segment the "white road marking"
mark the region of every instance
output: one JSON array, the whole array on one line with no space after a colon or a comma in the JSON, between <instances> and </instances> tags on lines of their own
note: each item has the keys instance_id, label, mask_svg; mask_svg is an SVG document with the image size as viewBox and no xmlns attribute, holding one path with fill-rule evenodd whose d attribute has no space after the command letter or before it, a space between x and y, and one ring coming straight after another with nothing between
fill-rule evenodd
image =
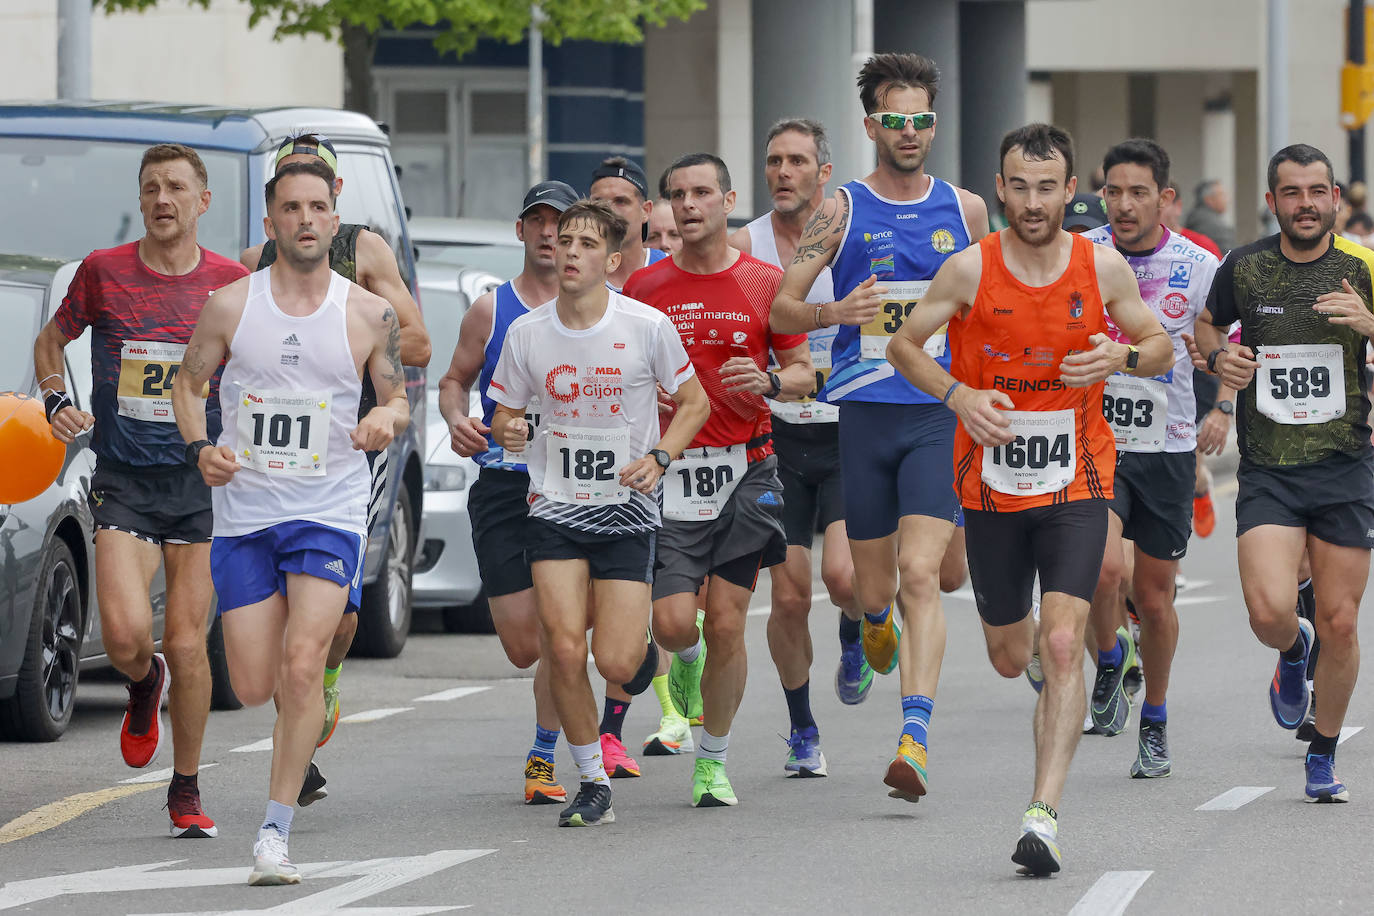
<instances>
[{"instance_id":1,"label":"white road marking","mask_svg":"<svg viewBox=\"0 0 1374 916\"><path fill-rule=\"evenodd\" d=\"M1196 808L1197 811L1225 811L1236 810L1269 792L1273 791L1274 787L1262 787L1242 786L1230 789Z\"/></svg>"},{"instance_id":2,"label":"white road marking","mask_svg":"<svg viewBox=\"0 0 1374 916\"><path fill-rule=\"evenodd\" d=\"M454 688L415 698L410 702L441 702L456 699L490 690L489 686L469 686Z\"/></svg>"},{"instance_id":3,"label":"white road marking","mask_svg":"<svg viewBox=\"0 0 1374 916\"><path fill-rule=\"evenodd\" d=\"M1337 741L1338 745L1343 743L1347 740L1363 730L1363 726L1343 726Z\"/></svg>"},{"instance_id":4,"label":"white road marking","mask_svg":"<svg viewBox=\"0 0 1374 916\"><path fill-rule=\"evenodd\" d=\"M339 723L362 723L374 721L400 713L413 710L414 707L400 707L396 708L382 708L363 711L339 718Z\"/></svg>"},{"instance_id":5,"label":"white road marking","mask_svg":"<svg viewBox=\"0 0 1374 916\"><path fill-rule=\"evenodd\" d=\"M461 908L457 905L357 909L341 910L350 904L495 852L494 848L463 850L439 850L426 855L374 859L355 862L323 862L297 865L304 880L350 876L355 879L271 908L241 911L247 913L301 914L331 912L390 914L394 916L415 916ZM166 861L66 874L12 882L0 886L0 911L69 895L152 891L246 884L248 868L236 867L175 870L160 870L185 860Z\"/></svg>"},{"instance_id":6,"label":"white road marking","mask_svg":"<svg viewBox=\"0 0 1374 916\"><path fill-rule=\"evenodd\" d=\"M1139 889L1151 875L1153 871L1111 871L1104 874L1075 905L1070 912L1070 916L1119 916L1124 912Z\"/></svg>"},{"instance_id":7,"label":"white road marking","mask_svg":"<svg viewBox=\"0 0 1374 916\"><path fill-rule=\"evenodd\" d=\"M174 768L166 768L138 776L118 781L122 784L137 784L161 782L170 780L174 772ZM218 765L217 763L202 763L199 767L201 771Z\"/></svg>"},{"instance_id":8,"label":"white road marking","mask_svg":"<svg viewBox=\"0 0 1374 916\"><path fill-rule=\"evenodd\" d=\"M230 749L230 752L245 753L268 751L273 750L273 739L269 737L259 741Z\"/></svg>"}]
</instances>

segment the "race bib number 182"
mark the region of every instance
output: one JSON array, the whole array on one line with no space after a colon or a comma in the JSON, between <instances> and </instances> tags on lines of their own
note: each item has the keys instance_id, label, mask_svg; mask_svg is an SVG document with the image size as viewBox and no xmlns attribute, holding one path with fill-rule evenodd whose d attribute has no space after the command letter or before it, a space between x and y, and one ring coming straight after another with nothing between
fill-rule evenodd
<instances>
[{"instance_id":1,"label":"race bib number 182","mask_svg":"<svg viewBox=\"0 0 1374 916\"><path fill-rule=\"evenodd\" d=\"M590 428L550 425L545 432L546 459L542 493L546 498L558 502L585 505L623 504L630 500L630 489L619 482L619 471L632 461L629 452L629 433L627 428Z\"/></svg>"}]
</instances>

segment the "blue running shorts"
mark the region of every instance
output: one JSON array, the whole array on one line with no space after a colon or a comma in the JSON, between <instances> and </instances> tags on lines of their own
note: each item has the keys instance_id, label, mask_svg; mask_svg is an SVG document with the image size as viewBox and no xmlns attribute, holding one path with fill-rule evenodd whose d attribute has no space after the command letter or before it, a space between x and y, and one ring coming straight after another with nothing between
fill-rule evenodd
<instances>
[{"instance_id":1,"label":"blue running shorts","mask_svg":"<svg viewBox=\"0 0 1374 916\"><path fill-rule=\"evenodd\" d=\"M293 573L310 575L348 588L350 610L359 606L366 540L364 536L310 521L288 521L238 537L214 537L211 546L211 574L219 598L218 613L261 602L275 593L286 594L286 575Z\"/></svg>"}]
</instances>

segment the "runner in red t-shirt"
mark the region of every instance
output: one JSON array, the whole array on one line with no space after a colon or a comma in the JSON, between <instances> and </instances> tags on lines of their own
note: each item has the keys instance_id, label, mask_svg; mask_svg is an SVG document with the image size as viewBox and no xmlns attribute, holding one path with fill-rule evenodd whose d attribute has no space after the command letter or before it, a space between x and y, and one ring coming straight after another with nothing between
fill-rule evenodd
<instances>
[{"instance_id":1,"label":"runner in red t-shirt","mask_svg":"<svg viewBox=\"0 0 1374 916\"><path fill-rule=\"evenodd\" d=\"M139 241L90 254L77 270L64 301L35 341L34 360L54 437L68 443L91 427L97 463L89 491L96 530L96 586L104 647L113 666L132 681L120 737L121 752L128 766L149 767L167 738L159 713L174 675L178 689L169 695L175 763L167 801L172 837L215 837L217 828L201 807L196 778L212 688L205 641L212 589L209 565L212 513L209 487L185 460L186 446L175 424L171 402L172 384L201 308L211 292L249 273L243 266L197 245L197 220L210 204L206 168L194 149L166 143L146 150L139 171L139 202L147 234ZM76 410L68 396L62 373L64 348L89 327L92 332L92 414ZM149 591L153 574L166 563L165 653L154 653ZM212 437L219 434L218 372L209 382L207 416Z\"/></svg>"},{"instance_id":2,"label":"runner in red t-shirt","mask_svg":"<svg viewBox=\"0 0 1374 916\"><path fill-rule=\"evenodd\" d=\"M700 808L738 803L724 770L729 731L745 687L746 659L743 637L747 611L759 570L783 562L787 544L781 519L782 494L772 450L770 412L764 397L795 401L810 393L814 378L806 335L774 335L769 328L770 305L781 283L782 272L729 246L727 219L735 200L725 164L712 154L698 153L681 157L669 170L670 201L684 243L681 252L631 275L624 294L660 309L674 322L710 401L711 415L683 455L665 472L663 494L664 521L657 540L657 571L653 587L653 633L661 646L676 653L670 672L669 691L683 716L705 718L694 776L693 803ZM703 641L696 620L696 592L708 581ZM765 370L770 348L780 364L776 373Z\"/></svg>"}]
</instances>

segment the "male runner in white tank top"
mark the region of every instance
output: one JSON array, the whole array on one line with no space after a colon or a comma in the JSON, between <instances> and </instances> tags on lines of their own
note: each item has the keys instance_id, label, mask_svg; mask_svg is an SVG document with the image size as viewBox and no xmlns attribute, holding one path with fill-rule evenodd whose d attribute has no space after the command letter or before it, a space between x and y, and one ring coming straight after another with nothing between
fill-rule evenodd
<instances>
[{"instance_id":1,"label":"male runner in white tank top","mask_svg":"<svg viewBox=\"0 0 1374 916\"><path fill-rule=\"evenodd\" d=\"M829 373L831 345L838 326L808 332L817 383L810 396L795 402L770 401L779 474L784 490L783 520L788 542L786 562L772 568L771 612L767 629L769 646L787 700L791 729L785 771L795 777L828 775L809 701L809 675L813 653L808 622L812 599L811 547L817 530L823 532L822 578L832 603L844 613L840 622L841 659L834 686L843 703L853 705L865 700L874 676L864 658L860 638L860 613L853 598L852 565L844 519L838 444L838 407L815 400ZM793 260L804 227L824 199L832 167L825 127L811 119L784 119L771 126L766 139L765 177L774 207L732 234L730 244L783 270ZM829 266L821 270L806 299L819 305L835 299Z\"/></svg>"},{"instance_id":2,"label":"male runner in white tank top","mask_svg":"<svg viewBox=\"0 0 1374 916\"><path fill-rule=\"evenodd\" d=\"M296 884L301 878L287 856L287 839L298 794L325 715L320 684L329 646L347 602L360 589L371 477L364 452L384 449L409 421L396 313L388 302L331 271L327 255L339 221L334 209L333 172L321 161L285 165L266 186L266 229L282 255L272 266L217 291L203 308L174 385L173 404L187 456L213 489L214 527L211 561L232 681L241 700L252 706L279 699L267 813L256 840L250 884ZM221 385L224 429L217 444L207 441L202 388L227 354ZM379 404L358 420L364 368L370 372Z\"/></svg>"}]
</instances>

